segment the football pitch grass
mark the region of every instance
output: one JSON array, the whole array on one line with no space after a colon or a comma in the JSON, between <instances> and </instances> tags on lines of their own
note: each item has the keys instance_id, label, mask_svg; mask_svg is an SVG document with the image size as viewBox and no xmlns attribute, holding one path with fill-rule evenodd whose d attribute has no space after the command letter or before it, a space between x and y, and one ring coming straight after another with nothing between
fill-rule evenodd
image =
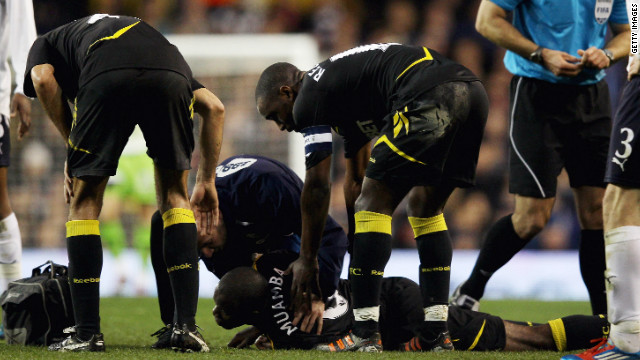
<instances>
[{"instance_id":1,"label":"football pitch grass","mask_svg":"<svg viewBox=\"0 0 640 360\"><path fill-rule=\"evenodd\" d=\"M457 351L449 353L415 353L385 352L381 354L349 353L331 354L314 351L305 351L295 350L262 351L255 349L230 349L225 346L239 329L225 330L216 325L211 314L213 299L200 299L197 320L204 338L211 347L211 352L204 354L189 354L177 353L170 350L154 350L149 347L156 338L149 335L162 327L156 298L102 298L101 303L101 320L106 346L106 353L55 353L47 351L44 347L27 347L7 345L5 341L0 341L0 359L151 359L252 359L269 360L354 359L443 359L509 360L558 359L566 353L552 352L471 352ZM505 319L537 322L541 322L572 314L590 314L588 302L550 302L515 300L504 301L482 301L481 310L501 316Z\"/></svg>"}]
</instances>

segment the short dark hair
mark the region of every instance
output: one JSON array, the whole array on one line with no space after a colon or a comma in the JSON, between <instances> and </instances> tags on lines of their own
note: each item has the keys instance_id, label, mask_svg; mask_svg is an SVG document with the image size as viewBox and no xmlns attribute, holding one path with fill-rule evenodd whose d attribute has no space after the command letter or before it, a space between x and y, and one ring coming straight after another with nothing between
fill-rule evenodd
<instances>
[{"instance_id":1,"label":"short dark hair","mask_svg":"<svg viewBox=\"0 0 640 360\"><path fill-rule=\"evenodd\" d=\"M219 302L215 305L223 307L225 312L230 315L245 316L249 313L261 310L266 301L267 289L267 281L262 275L250 267L238 267L226 273L220 280L215 290L214 298Z\"/></svg>"},{"instance_id":2,"label":"short dark hair","mask_svg":"<svg viewBox=\"0 0 640 360\"><path fill-rule=\"evenodd\" d=\"M255 100L258 101L258 99L263 98L269 95L274 95L278 93L279 89L282 85L292 86L295 82L295 76L299 69L295 66L286 62L279 62L271 65L264 70L261 75L256 86L255 95Z\"/></svg>"}]
</instances>

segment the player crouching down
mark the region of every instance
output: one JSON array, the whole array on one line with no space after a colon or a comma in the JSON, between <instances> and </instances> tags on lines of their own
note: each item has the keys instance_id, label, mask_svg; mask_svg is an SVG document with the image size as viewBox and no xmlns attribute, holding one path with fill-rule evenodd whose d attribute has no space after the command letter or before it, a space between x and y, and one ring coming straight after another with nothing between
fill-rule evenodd
<instances>
[{"instance_id":1,"label":"player crouching down","mask_svg":"<svg viewBox=\"0 0 640 360\"><path fill-rule=\"evenodd\" d=\"M228 346L242 348L255 344L260 349L311 349L327 351L351 351L356 349L348 336L354 323L349 280L341 280L337 291L327 301L322 329L315 328L308 333L293 325L293 313L290 309L291 299L290 294L292 275L283 274L290 263L296 259L297 254L286 252L272 252L259 257L252 267L238 267L222 277L214 293L215 306L213 315L217 323L225 329L230 329L246 324L254 326L240 332L229 342ZM603 338L609 332L609 325L603 316L574 315L540 324L508 321L486 313L470 311L456 306L450 306L448 317L448 327L457 350L488 351L492 350L519 351L543 350L550 351L566 351L591 347L591 340ZM409 279L398 277L383 278L381 295L380 324L382 346L385 350L416 351L419 344L411 340L423 318L423 312L419 285Z\"/></svg>"}]
</instances>

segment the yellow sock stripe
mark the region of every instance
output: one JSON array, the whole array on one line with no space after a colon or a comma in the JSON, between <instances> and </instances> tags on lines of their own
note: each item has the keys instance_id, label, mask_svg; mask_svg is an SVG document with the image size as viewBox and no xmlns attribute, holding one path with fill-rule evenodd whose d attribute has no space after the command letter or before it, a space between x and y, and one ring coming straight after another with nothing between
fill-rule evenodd
<instances>
[{"instance_id":1,"label":"yellow sock stripe","mask_svg":"<svg viewBox=\"0 0 640 360\"><path fill-rule=\"evenodd\" d=\"M559 319L552 320L548 322L551 328L553 338L556 345L558 351L565 351L567 347L567 338L565 329L563 321L559 317Z\"/></svg>"},{"instance_id":2,"label":"yellow sock stripe","mask_svg":"<svg viewBox=\"0 0 640 360\"><path fill-rule=\"evenodd\" d=\"M443 214L440 214L433 217L428 218L408 217L409 222L413 230L415 238L419 237L419 236L441 231L445 231L448 230Z\"/></svg>"},{"instance_id":3,"label":"yellow sock stripe","mask_svg":"<svg viewBox=\"0 0 640 360\"><path fill-rule=\"evenodd\" d=\"M119 30L112 35L110 36L104 37L95 41L91 44L87 50L87 54L88 54L90 50L96 43L109 40L116 39L122 35L140 22L139 20L138 22L134 23Z\"/></svg>"},{"instance_id":4,"label":"yellow sock stripe","mask_svg":"<svg viewBox=\"0 0 640 360\"><path fill-rule=\"evenodd\" d=\"M192 211L188 209L177 208L173 208L162 214L164 224L164 228L166 228L173 225L185 223L195 223L195 219L194 215Z\"/></svg>"},{"instance_id":5,"label":"yellow sock stripe","mask_svg":"<svg viewBox=\"0 0 640 360\"><path fill-rule=\"evenodd\" d=\"M100 235L99 226L99 220L73 220L66 223L66 237L80 236L85 235Z\"/></svg>"},{"instance_id":6,"label":"yellow sock stripe","mask_svg":"<svg viewBox=\"0 0 640 360\"><path fill-rule=\"evenodd\" d=\"M360 233L375 232L379 233L383 233L391 235L391 216L383 214L367 211L360 211L355 214L355 223L356 227L355 232L356 234Z\"/></svg>"},{"instance_id":7,"label":"yellow sock stripe","mask_svg":"<svg viewBox=\"0 0 640 360\"><path fill-rule=\"evenodd\" d=\"M393 144L392 144L385 134L378 139L374 145L374 147L381 143L385 143L393 151L400 156L412 162L421 163L419 164L425 165L427 165L426 164L408 155L399 149Z\"/></svg>"},{"instance_id":8,"label":"yellow sock stripe","mask_svg":"<svg viewBox=\"0 0 640 360\"><path fill-rule=\"evenodd\" d=\"M402 72L395 80L396 81L401 77L411 68L419 63L429 60L433 60L432 56L426 47L423 47L423 48L425 52L425 57L422 58L415 61L406 68Z\"/></svg>"},{"instance_id":9,"label":"yellow sock stripe","mask_svg":"<svg viewBox=\"0 0 640 360\"><path fill-rule=\"evenodd\" d=\"M487 319L483 320L483 323L480 329L473 342L467 350L473 350L477 345L483 333L485 325L486 325L486 320Z\"/></svg>"}]
</instances>

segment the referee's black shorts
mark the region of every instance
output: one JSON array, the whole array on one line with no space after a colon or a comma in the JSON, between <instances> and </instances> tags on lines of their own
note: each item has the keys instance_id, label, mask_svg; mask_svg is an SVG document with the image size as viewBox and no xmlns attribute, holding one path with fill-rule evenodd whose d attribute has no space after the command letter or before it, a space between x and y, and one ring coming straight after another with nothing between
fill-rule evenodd
<instances>
[{"instance_id":1,"label":"referee's black shorts","mask_svg":"<svg viewBox=\"0 0 640 360\"><path fill-rule=\"evenodd\" d=\"M608 87L604 80L592 85L578 85L556 84L536 79L514 76L511 82L510 93L510 116L509 137L511 146L509 192L525 196L539 198L555 197L558 176L564 166L568 174L571 187L589 186L604 187L604 176L611 125L610 102Z\"/></svg>"},{"instance_id":2,"label":"referee's black shorts","mask_svg":"<svg viewBox=\"0 0 640 360\"><path fill-rule=\"evenodd\" d=\"M147 153L159 167L178 170L190 169L191 154L194 148L193 127L193 95L190 81L178 73L165 70L123 69L106 72L97 76L79 90L75 103L76 112L69 139L67 160L71 175L75 177L88 176L110 176L115 174L119 158L136 124L141 127L148 149Z\"/></svg>"},{"instance_id":3,"label":"referee's black shorts","mask_svg":"<svg viewBox=\"0 0 640 360\"><path fill-rule=\"evenodd\" d=\"M618 185L640 188L640 76L636 76L625 86L617 113L614 119L605 179L606 182Z\"/></svg>"},{"instance_id":4,"label":"referee's black shorts","mask_svg":"<svg viewBox=\"0 0 640 360\"><path fill-rule=\"evenodd\" d=\"M373 148L366 172L367 177L395 186L411 187L418 185L434 186L445 184L457 187L467 187L474 184L475 174L479 151L488 112L488 100L486 92L480 81L465 82L456 81L442 84L435 87L406 105L387 115L379 138Z\"/></svg>"}]
</instances>

